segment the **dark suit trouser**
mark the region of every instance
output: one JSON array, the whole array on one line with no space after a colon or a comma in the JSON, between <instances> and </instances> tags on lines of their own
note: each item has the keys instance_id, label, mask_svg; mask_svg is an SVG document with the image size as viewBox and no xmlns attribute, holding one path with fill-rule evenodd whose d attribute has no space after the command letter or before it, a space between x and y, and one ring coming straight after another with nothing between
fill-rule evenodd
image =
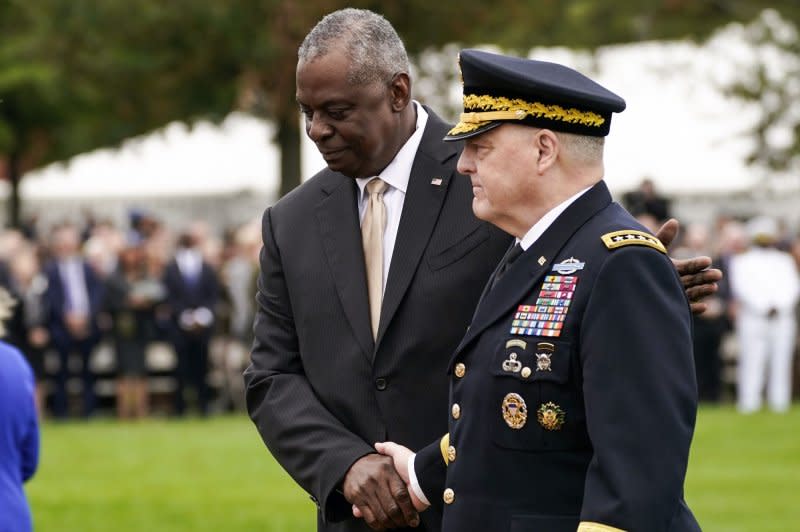
<instances>
[{"instance_id":1,"label":"dark suit trouser","mask_svg":"<svg viewBox=\"0 0 800 532\"><path fill-rule=\"evenodd\" d=\"M195 392L199 411L204 416L208 414L209 396L210 395L207 380L210 337L206 335L197 335L180 332L175 337L175 347L178 363L176 370L175 413L181 416L185 413L186 408L185 391L187 387L193 388Z\"/></svg>"},{"instance_id":2,"label":"dark suit trouser","mask_svg":"<svg viewBox=\"0 0 800 532\"><path fill-rule=\"evenodd\" d=\"M53 403L53 413L56 418L65 418L68 414L68 401L67 382L70 376L69 357L74 351L81 355L81 372L83 407L83 417L90 417L94 411L96 399L94 388L95 382L95 377L90 368L90 357L97 340L93 338L79 340L75 340L55 344L59 357L59 367L55 380L55 389Z\"/></svg>"},{"instance_id":3,"label":"dark suit trouser","mask_svg":"<svg viewBox=\"0 0 800 532\"><path fill-rule=\"evenodd\" d=\"M722 364L720 354L721 341L724 330L724 323L717 319L705 319L701 317L694 317L694 327L693 336L695 364L699 401L708 402L719 402L721 395L721 380Z\"/></svg>"}]
</instances>

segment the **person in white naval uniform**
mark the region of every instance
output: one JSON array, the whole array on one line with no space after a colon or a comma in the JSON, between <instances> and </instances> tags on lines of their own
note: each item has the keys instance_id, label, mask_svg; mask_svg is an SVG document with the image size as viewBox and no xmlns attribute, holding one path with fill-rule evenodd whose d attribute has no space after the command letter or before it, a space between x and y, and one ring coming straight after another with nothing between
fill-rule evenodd
<instances>
[{"instance_id":1,"label":"person in white naval uniform","mask_svg":"<svg viewBox=\"0 0 800 532\"><path fill-rule=\"evenodd\" d=\"M739 348L738 377L738 409L745 414L760 410L762 403L762 395L766 378L766 394L769 407L776 411L784 411L788 409L791 399L792 359L796 338L795 308L800 297L800 276L795 262L790 254L774 247L778 234L778 226L774 219L759 216L749 221L746 227L752 243L748 250L732 258L730 269L730 280L731 292L736 305L735 319Z\"/></svg>"}]
</instances>

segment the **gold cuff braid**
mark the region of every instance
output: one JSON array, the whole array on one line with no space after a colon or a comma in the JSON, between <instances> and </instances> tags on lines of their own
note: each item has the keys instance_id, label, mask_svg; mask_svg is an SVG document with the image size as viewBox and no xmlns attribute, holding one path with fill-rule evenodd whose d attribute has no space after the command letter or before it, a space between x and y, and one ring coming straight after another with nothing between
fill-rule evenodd
<instances>
[{"instance_id":1,"label":"gold cuff braid","mask_svg":"<svg viewBox=\"0 0 800 532\"><path fill-rule=\"evenodd\" d=\"M626 532L625 530L594 522L581 522L578 527L577 532Z\"/></svg>"},{"instance_id":2,"label":"gold cuff braid","mask_svg":"<svg viewBox=\"0 0 800 532\"><path fill-rule=\"evenodd\" d=\"M448 453L449 441L449 432L441 438L440 443L440 450L444 461L446 465L449 465Z\"/></svg>"}]
</instances>

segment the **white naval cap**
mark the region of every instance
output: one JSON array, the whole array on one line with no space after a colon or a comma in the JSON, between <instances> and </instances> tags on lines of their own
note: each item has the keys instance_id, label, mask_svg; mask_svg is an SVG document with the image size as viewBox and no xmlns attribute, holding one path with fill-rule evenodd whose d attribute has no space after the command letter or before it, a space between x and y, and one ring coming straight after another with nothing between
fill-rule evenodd
<instances>
[{"instance_id":1,"label":"white naval cap","mask_svg":"<svg viewBox=\"0 0 800 532\"><path fill-rule=\"evenodd\" d=\"M762 215L751 218L746 225L746 231L751 241L755 243L764 244L774 243L778 238L779 227L777 221L771 217Z\"/></svg>"}]
</instances>

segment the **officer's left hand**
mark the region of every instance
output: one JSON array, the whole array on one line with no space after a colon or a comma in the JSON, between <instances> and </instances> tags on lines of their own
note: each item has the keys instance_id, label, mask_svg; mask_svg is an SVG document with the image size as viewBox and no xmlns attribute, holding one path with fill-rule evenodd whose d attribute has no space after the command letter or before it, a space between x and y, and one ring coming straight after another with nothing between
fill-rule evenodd
<instances>
[{"instance_id":1,"label":"officer's left hand","mask_svg":"<svg viewBox=\"0 0 800 532\"><path fill-rule=\"evenodd\" d=\"M671 259L680 277L690 303L691 311L697 315L701 315L707 308L707 304L701 301L718 290L717 282L722 279L722 272L718 269L710 268L712 262L710 257L704 256L699 256L688 259ZM672 217L660 227L655 236L667 247L672 243L679 230L679 222Z\"/></svg>"}]
</instances>

